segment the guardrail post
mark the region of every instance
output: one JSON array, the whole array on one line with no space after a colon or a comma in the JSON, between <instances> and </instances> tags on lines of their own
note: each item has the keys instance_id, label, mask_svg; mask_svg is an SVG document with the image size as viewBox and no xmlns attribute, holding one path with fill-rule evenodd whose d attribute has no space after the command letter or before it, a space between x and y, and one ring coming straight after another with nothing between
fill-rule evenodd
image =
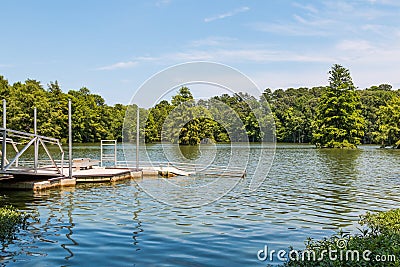
<instances>
[{"instance_id":1,"label":"guardrail post","mask_svg":"<svg viewBox=\"0 0 400 267\"><path fill-rule=\"evenodd\" d=\"M35 106L34 111L34 134L36 139L34 143L34 169L35 173L37 173L38 163L38 152L39 146L38 148L39 140L37 136L37 109Z\"/></svg>"},{"instance_id":2,"label":"guardrail post","mask_svg":"<svg viewBox=\"0 0 400 267\"><path fill-rule=\"evenodd\" d=\"M139 125L140 117L139 119L140 113L139 107L137 104L137 111L136 134L136 171L140 170L139 169L139 129L140 131Z\"/></svg>"},{"instance_id":3,"label":"guardrail post","mask_svg":"<svg viewBox=\"0 0 400 267\"><path fill-rule=\"evenodd\" d=\"M71 105L71 99L69 99L68 102L68 113L69 131L69 167L69 177L71 180L72 176L72 118L71 114L72 110Z\"/></svg>"}]
</instances>

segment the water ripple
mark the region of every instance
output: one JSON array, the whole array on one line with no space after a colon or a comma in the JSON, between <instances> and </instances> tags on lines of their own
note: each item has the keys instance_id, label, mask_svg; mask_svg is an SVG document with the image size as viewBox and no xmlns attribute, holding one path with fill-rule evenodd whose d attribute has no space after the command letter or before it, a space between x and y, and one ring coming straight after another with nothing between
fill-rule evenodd
<instances>
[{"instance_id":1,"label":"water ripple","mask_svg":"<svg viewBox=\"0 0 400 267\"><path fill-rule=\"evenodd\" d=\"M333 233L340 228L350 231L356 231L356 223L360 215L367 211L378 211L397 207L400 200L399 191L400 170L399 151L373 149L367 146L359 150L317 150L308 146L284 145L277 149L276 159L262 187L254 192L247 192L245 181L218 201L204 207L191 209L181 209L159 203L140 190L135 181L129 181L113 184L83 184L74 188L36 193L26 192L5 192L6 202L26 211L38 213L38 219L32 222L28 228L18 234L18 239L4 247L0 257L0 264L6 266L208 266L260 266L255 253L267 244L272 249L285 249L291 246L302 248L307 237L320 238ZM181 203L188 203L197 197L194 192L193 196L173 196ZM145 179L137 181L158 187L157 179ZM225 179L220 179L218 183L224 183Z\"/></svg>"}]
</instances>

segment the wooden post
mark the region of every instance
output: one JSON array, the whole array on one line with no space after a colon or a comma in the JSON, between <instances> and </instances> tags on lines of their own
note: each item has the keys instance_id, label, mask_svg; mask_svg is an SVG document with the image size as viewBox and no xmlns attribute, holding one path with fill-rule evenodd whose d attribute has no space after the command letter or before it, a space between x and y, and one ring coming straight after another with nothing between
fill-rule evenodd
<instances>
[{"instance_id":1,"label":"wooden post","mask_svg":"<svg viewBox=\"0 0 400 267\"><path fill-rule=\"evenodd\" d=\"M69 156L69 177L71 180L72 176L72 120L71 111L72 113L71 106L71 101L69 98L68 103L68 113L69 131L69 150L68 148Z\"/></svg>"},{"instance_id":2,"label":"wooden post","mask_svg":"<svg viewBox=\"0 0 400 267\"><path fill-rule=\"evenodd\" d=\"M1 164L1 170L4 170L6 157L6 101L7 100L3 99L3 138L2 147Z\"/></svg>"}]
</instances>

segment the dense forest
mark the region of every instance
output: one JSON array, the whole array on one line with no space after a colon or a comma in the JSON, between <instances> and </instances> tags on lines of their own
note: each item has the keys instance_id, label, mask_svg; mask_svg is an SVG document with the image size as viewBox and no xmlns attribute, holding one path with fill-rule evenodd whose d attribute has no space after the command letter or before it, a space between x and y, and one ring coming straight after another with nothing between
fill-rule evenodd
<instances>
[{"instance_id":1,"label":"dense forest","mask_svg":"<svg viewBox=\"0 0 400 267\"><path fill-rule=\"evenodd\" d=\"M197 144L204 140L216 142L243 141L243 137L239 134L233 138L232 132L245 132L249 141L256 142L263 139L263 132L260 128L260 119L257 115L257 109L269 104L270 110L262 119L270 122L274 119L276 128L275 133L277 142L311 143L331 147L342 147L345 143L358 144L378 144L385 146L400 147L400 90L393 90L391 85L383 84L357 91L347 69L335 64L330 72L329 85L310 88L293 88L272 90L265 89L262 96L257 97L242 93L231 95L225 94L205 100L195 101L188 87L184 87L169 101L163 100L150 109L140 109L141 117L147 118L143 132L147 143L165 140L182 144ZM136 111L136 107L119 104L110 107L101 96L91 93L88 88L63 92L57 81L49 83L46 88L38 81L29 79L24 82L17 82L11 85L4 77L0 75L0 99L7 99L7 127L12 129L33 132L33 107L38 109L38 134L54 137L66 142L68 133L68 99L72 99L73 138L74 142L96 142L102 139L115 139L122 140L122 132L126 110L130 108ZM219 109L217 103L222 103L234 110L241 124L234 123L234 118L230 118L231 122L226 122L228 117L224 109ZM179 127L179 131L173 134L162 134L167 130ZM230 129L228 125L243 125L241 129ZM343 137L339 143L333 139ZM134 122L126 128L134 127ZM219 114L220 118L215 118L215 114Z\"/></svg>"},{"instance_id":2,"label":"dense forest","mask_svg":"<svg viewBox=\"0 0 400 267\"><path fill-rule=\"evenodd\" d=\"M24 82L17 82L11 85L5 80L3 76L0 76L0 99L5 99L7 102L7 128L28 132L33 132L33 108L37 107L37 118L38 134L60 139L64 144L68 138L68 100L72 99L72 122L73 138L74 142L94 142L104 139L117 139L121 140L123 123L126 109L125 105L117 104L113 106L106 105L105 100L100 96L95 94L91 94L90 90L84 87L76 91L71 89L67 94L62 91L57 81L48 84L46 90L39 81L29 79Z\"/></svg>"}]
</instances>

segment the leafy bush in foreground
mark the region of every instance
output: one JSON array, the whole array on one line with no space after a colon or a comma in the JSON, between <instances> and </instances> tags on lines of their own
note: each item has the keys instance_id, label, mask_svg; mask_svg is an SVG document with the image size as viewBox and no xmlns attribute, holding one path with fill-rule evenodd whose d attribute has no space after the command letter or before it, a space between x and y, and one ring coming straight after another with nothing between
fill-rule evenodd
<instances>
[{"instance_id":1,"label":"leafy bush in foreground","mask_svg":"<svg viewBox=\"0 0 400 267\"><path fill-rule=\"evenodd\" d=\"M361 216L360 225L368 227L364 229L360 229L361 234L355 235L351 235L340 232L338 234L322 240L314 240L310 238L306 242L306 249L293 254L290 261L283 265L288 266L311 267L318 266L322 267L327 266L400 266L400 209L385 211L373 214L369 213Z\"/></svg>"},{"instance_id":2,"label":"leafy bush in foreground","mask_svg":"<svg viewBox=\"0 0 400 267\"><path fill-rule=\"evenodd\" d=\"M28 216L26 213L18 211L17 209L11 206L3 206L5 207L0 207L0 242L3 242L14 238L15 233L20 227L24 227L26 223Z\"/></svg>"}]
</instances>

